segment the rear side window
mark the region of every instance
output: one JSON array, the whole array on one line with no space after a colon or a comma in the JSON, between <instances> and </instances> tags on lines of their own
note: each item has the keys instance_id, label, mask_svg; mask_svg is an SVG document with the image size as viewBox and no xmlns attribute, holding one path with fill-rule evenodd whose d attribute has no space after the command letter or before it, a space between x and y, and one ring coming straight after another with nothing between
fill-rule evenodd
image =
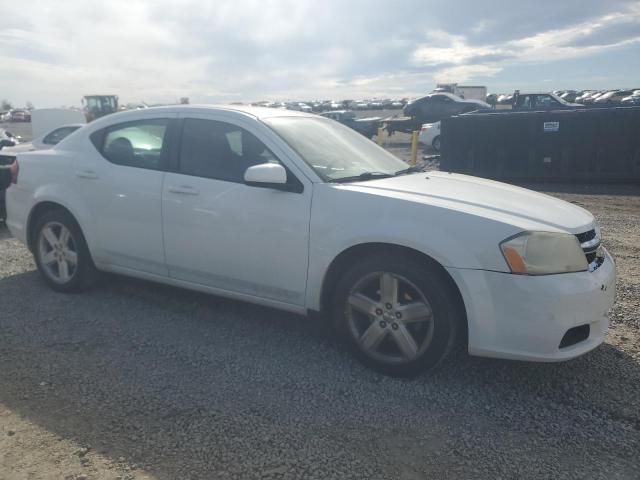
<instances>
[{"instance_id":1,"label":"rear side window","mask_svg":"<svg viewBox=\"0 0 640 480\"><path fill-rule=\"evenodd\" d=\"M118 165L156 170L161 168L161 160L164 154L165 141L169 119L148 119L114 125L92 135L92 140L102 155L111 162Z\"/></svg>"},{"instance_id":2,"label":"rear side window","mask_svg":"<svg viewBox=\"0 0 640 480\"><path fill-rule=\"evenodd\" d=\"M79 128L79 126L69 126L67 127L61 127L54 130L44 137L42 143L49 145L55 145L65 138L70 134Z\"/></svg>"}]
</instances>

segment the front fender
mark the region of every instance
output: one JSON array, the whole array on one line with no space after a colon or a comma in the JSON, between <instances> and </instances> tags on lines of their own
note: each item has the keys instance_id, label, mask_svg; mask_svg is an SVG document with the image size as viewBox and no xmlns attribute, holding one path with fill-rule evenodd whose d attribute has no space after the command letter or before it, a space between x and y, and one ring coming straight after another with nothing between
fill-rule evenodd
<instances>
[{"instance_id":1,"label":"front fender","mask_svg":"<svg viewBox=\"0 0 640 480\"><path fill-rule=\"evenodd\" d=\"M338 255L348 249L358 245L374 243L406 247L426 255L445 267L507 271L507 266L499 250L499 241L518 232L514 227L484 217L440 207L348 189L335 188L335 185L316 184L314 190L310 230L309 262L306 303L308 309L316 310L320 308L322 290L324 279L331 264Z\"/></svg>"}]
</instances>

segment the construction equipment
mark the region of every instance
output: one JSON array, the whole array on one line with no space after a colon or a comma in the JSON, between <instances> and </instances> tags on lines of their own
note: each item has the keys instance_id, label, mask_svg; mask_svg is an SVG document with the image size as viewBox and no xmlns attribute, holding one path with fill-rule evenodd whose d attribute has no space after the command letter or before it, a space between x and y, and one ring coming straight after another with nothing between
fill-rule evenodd
<instances>
[{"instance_id":1,"label":"construction equipment","mask_svg":"<svg viewBox=\"0 0 640 480\"><path fill-rule=\"evenodd\" d=\"M89 122L95 119L118 111L118 95L87 95L83 97L82 102L86 119Z\"/></svg>"}]
</instances>

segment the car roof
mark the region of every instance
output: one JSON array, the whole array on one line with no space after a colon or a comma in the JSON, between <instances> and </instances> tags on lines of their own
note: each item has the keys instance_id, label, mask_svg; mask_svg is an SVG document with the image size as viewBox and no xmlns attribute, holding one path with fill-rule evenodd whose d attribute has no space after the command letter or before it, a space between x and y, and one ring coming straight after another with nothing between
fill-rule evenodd
<instances>
[{"instance_id":1,"label":"car roof","mask_svg":"<svg viewBox=\"0 0 640 480\"><path fill-rule=\"evenodd\" d=\"M175 105L152 107L142 110L134 110L136 113L145 112L150 115L160 112L173 113L188 113L220 111L227 112L235 112L261 119L273 117L283 117L287 116L296 117L311 117L316 115L298 111L241 105L221 105L204 104L200 105ZM119 115L126 114L127 111L117 113Z\"/></svg>"},{"instance_id":2,"label":"car roof","mask_svg":"<svg viewBox=\"0 0 640 480\"><path fill-rule=\"evenodd\" d=\"M155 117L162 114L198 114L218 112L222 112L233 113L260 120L275 117L302 117L317 118L318 116L311 113L281 109L262 107L231 105L205 105L172 105L151 107L144 109L126 110L113 113L99 118L93 121L89 124L92 131L115 123L131 121L148 117Z\"/></svg>"},{"instance_id":3,"label":"car roof","mask_svg":"<svg viewBox=\"0 0 640 480\"><path fill-rule=\"evenodd\" d=\"M65 124L59 125L50 130L50 132L54 132L53 131L61 128L74 127L78 127L78 128L82 127L86 125L86 123L72 123L68 124Z\"/></svg>"}]
</instances>

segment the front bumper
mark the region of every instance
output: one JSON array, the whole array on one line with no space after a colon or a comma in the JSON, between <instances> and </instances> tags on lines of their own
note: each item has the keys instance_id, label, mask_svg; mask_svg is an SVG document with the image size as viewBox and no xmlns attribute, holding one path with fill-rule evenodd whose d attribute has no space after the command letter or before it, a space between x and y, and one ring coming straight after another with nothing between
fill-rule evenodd
<instances>
[{"instance_id":1,"label":"front bumper","mask_svg":"<svg viewBox=\"0 0 640 480\"><path fill-rule=\"evenodd\" d=\"M609 325L608 312L614 302L616 278L615 262L605 249L605 260L595 271L541 276L525 276L479 270L446 268L460 289L465 305L468 322L468 350L471 355L531 361L560 361L570 359L586 353L602 343ZM569 329L589 325L589 337L560 349L560 343Z\"/></svg>"}]
</instances>

